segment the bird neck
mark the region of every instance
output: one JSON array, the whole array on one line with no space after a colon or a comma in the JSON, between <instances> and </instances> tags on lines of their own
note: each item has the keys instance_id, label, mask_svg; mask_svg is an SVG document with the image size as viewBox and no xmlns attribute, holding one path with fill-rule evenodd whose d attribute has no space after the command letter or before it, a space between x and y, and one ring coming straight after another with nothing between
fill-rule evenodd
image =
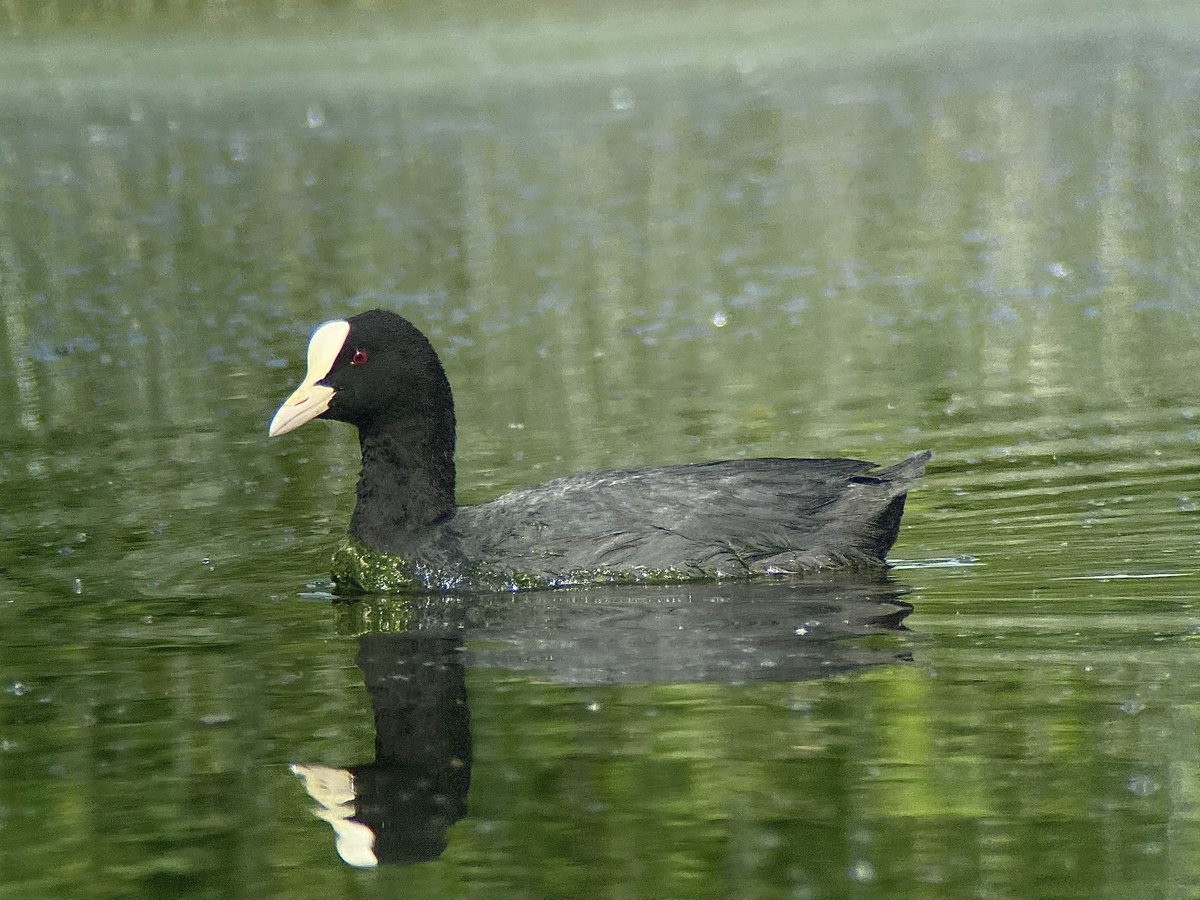
<instances>
[{"instance_id":1,"label":"bird neck","mask_svg":"<svg viewBox=\"0 0 1200 900\"><path fill-rule=\"evenodd\" d=\"M393 421L380 426L361 427L359 432L362 461L355 506L350 527L351 536L371 548L385 552L397 552L420 531L443 520L453 512L455 498L454 425L452 414L448 422L417 420Z\"/></svg>"}]
</instances>

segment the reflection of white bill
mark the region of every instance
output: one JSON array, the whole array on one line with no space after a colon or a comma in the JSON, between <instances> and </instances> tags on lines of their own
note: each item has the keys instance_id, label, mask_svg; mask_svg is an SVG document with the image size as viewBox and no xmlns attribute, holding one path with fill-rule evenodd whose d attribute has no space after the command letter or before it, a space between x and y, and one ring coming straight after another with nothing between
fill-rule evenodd
<instances>
[{"instance_id":1,"label":"reflection of white bill","mask_svg":"<svg viewBox=\"0 0 1200 900\"><path fill-rule=\"evenodd\" d=\"M335 832L336 851L345 863L357 867L374 867L378 863L374 852L375 836L371 829L352 818L355 812L354 802L356 798L353 775L349 771L320 765L290 764L290 771L301 779L306 791L319 805L313 811L315 816L329 823Z\"/></svg>"}]
</instances>

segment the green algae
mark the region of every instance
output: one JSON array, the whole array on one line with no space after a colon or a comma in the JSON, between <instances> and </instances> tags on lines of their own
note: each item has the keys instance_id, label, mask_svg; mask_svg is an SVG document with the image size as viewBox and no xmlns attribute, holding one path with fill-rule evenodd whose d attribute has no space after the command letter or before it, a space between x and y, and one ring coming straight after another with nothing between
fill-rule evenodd
<instances>
[{"instance_id":1,"label":"green algae","mask_svg":"<svg viewBox=\"0 0 1200 900\"><path fill-rule=\"evenodd\" d=\"M432 566L401 555L382 553L352 541L339 548L332 557L331 574L340 593L397 594L504 592L511 593L569 587L608 585L655 585L722 580L720 573L711 573L695 568L637 568L625 570L602 569L540 574L527 571L491 568L479 563L465 563L451 568Z\"/></svg>"},{"instance_id":2,"label":"green algae","mask_svg":"<svg viewBox=\"0 0 1200 900\"><path fill-rule=\"evenodd\" d=\"M348 542L334 553L331 576L342 591L391 594L479 592L514 592L545 589L557 585L552 578L525 572L490 569L478 564L465 563L451 567L434 566L400 555L383 553L354 542Z\"/></svg>"},{"instance_id":3,"label":"green algae","mask_svg":"<svg viewBox=\"0 0 1200 900\"><path fill-rule=\"evenodd\" d=\"M339 589L371 593L407 593L428 591L428 587L418 577L416 563L402 556L378 553L354 542L350 542L335 550L331 565L332 578Z\"/></svg>"}]
</instances>

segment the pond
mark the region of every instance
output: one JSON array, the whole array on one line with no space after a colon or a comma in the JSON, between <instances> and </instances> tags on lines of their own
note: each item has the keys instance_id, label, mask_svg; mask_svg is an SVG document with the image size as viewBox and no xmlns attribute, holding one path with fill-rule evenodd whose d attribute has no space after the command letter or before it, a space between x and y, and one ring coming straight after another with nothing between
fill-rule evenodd
<instances>
[{"instance_id":1,"label":"pond","mask_svg":"<svg viewBox=\"0 0 1200 900\"><path fill-rule=\"evenodd\" d=\"M640 17L625 6L478 24L225 33L66 35L4 44L0 59L0 896L391 897L1181 897L1200 885L1200 482L1200 16L1190 3L1049 12L1009 27L980 3L924 28L925 5L907 0L879 18L771 3ZM353 506L357 445L350 428L321 422L270 440L266 423L302 375L305 341L315 324L378 306L416 321L441 352L457 399L460 503L578 471L740 457L852 455L888 464L927 447L935 456L908 506L887 578L603 589L480 597L334 598L328 570Z\"/></svg>"}]
</instances>

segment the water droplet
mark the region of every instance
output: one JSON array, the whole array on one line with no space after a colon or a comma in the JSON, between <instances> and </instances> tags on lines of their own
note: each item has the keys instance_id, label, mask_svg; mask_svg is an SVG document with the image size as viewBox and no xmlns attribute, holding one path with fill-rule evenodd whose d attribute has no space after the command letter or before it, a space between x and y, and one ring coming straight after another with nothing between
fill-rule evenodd
<instances>
[{"instance_id":1,"label":"water droplet","mask_svg":"<svg viewBox=\"0 0 1200 900\"><path fill-rule=\"evenodd\" d=\"M857 860L851 867L849 873L850 877L855 881L859 883L869 883L874 881L876 873L872 864L866 860Z\"/></svg>"},{"instance_id":2,"label":"water droplet","mask_svg":"<svg viewBox=\"0 0 1200 900\"><path fill-rule=\"evenodd\" d=\"M727 324L728 320L726 313L719 311L712 316L711 323L718 328L722 328Z\"/></svg>"},{"instance_id":3,"label":"water droplet","mask_svg":"<svg viewBox=\"0 0 1200 900\"><path fill-rule=\"evenodd\" d=\"M735 55L734 60L734 68L742 75L748 75L755 71L757 67L754 57L748 53L743 52Z\"/></svg>"},{"instance_id":4,"label":"water droplet","mask_svg":"<svg viewBox=\"0 0 1200 900\"><path fill-rule=\"evenodd\" d=\"M1139 773L1133 773L1126 780L1126 787L1128 791L1136 796L1141 797L1149 796L1157 791L1158 786L1154 779L1147 775Z\"/></svg>"},{"instance_id":5,"label":"water droplet","mask_svg":"<svg viewBox=\"0 0 1200 900\"><path fill-rule=\"evenodd\" d=\"M229 144L229 151L231 160L240 162L245 161L249 156L249 147L248 140L245 135L240 134L236 134L231 137Z\"/></svg>"},{"instance_id":6,"label":"water droplet","mask_svg":"<svg viewBox=\"0 0 1200 900\"><path fill-rule=\"evenodd\" d=\"M601 707L600 703L596 701L592 701L585 706L586 710L590 712L596 712L600 711Z\"/></svg>"},{"instance_id":7,"label":"water droplet","mask_svg":"<svg viewBox=\"0 0 1200 900\"><path fill-rule=\"evenodd\" d=\"M1145 708L1145 704L1141 702L1137 697L1132 698L1126 698L1119 703L1119 707L1122 712L1128 715L1136 715L1142 712Z\"/></svg>"},{"instance_id":8,"label":"water droplet","mask_svg":"<svg viewBox=\"0 0 1200 900\"><path fill-rule=\"evenodd\" d=\"M610 99L612 108L617 111L624 111L630 109L634 106L634 99L630 91L624 88L616 88L611 92Z\"/></svg>"},{"instance_id":9,"label":"water droplet","mask_svg":"<svg viewBox=\"0 0 1200 900\"><path fill-rule=\"evenodd\" d=\"M324 123L324 113L320 106L314 104L308 107L306 114L306 123L308 127L313 129L321 127Z\"/></svg>"},{"instance_id":10,"label":"water droplet","mask_svg":"<svg viewBox=\"0 0 1200 900\"><path fill-rule=\"evenodd\" d=\"M71 589L73 594L80 595L83 591L83 586L81 578L76 577L73 581Z\"/></svg>"},{"instance_id":11,"label":"water droplet","mask_svg":"<svg viewBox=\"0 0 1200 900\"><path fill-rule=\"evenodd\" d=\"M20 697L29 693L30 687L24 683L19 681L17 681L12 683L8 689L8 692L14 696Z\"/></svg>"}]
</instances>

